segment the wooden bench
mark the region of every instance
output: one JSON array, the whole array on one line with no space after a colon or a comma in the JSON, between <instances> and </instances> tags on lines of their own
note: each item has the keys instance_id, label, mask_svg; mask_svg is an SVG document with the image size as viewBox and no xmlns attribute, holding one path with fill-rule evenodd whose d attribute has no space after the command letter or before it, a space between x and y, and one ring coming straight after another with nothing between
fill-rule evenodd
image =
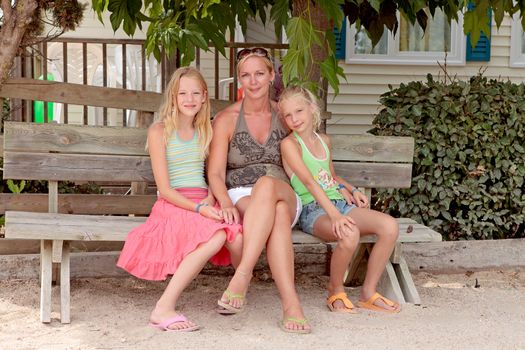
<instances>
[{"instance_id":1,"label":"wooden bench","mask_svg":"<svg viewBox=\"0 0 525 350\"><path fill-rule=\"evenodd\" d=\"M126 181L130 183L153 183L153 178L149 158L144 148L147 129L114 127L103 127L6 122L5 126L4 143L4 179L45 180L49 182L49 212L15 211L6 211L6 238L41 240L41 322L51 322L51 296L53 263L60 263L60 318L63 323L70 323L70 241L123 241L130 230L145 221L145 217L107 215L104 205L96 206L102 211L97 214L93 208L90 213L100 215L78 215L61 203L62 195L58 195L58 181ZM362 188L395 187L410 187L413 147L413 140L409 138L391 137L332 135L334 147L333 155L337 172L352 183ZM420 303L420 299L402 255L402 243L440 241L441 235L409 219L399 219L401 233L395 251L387 265L382 284L382 292L400 302ZM361 260L365 259L375 240L374 235L361 238L361 243L348 274L348 282L356 278ZM323 244L316 238L294 230L293 241L297 244ZM103 195L83 195L83 201L104 201L116 197L123 201L125 196ZM130 199L149 201L150 205L155 201L154 196L143 196Z\"/></svg>"}]
</instances>

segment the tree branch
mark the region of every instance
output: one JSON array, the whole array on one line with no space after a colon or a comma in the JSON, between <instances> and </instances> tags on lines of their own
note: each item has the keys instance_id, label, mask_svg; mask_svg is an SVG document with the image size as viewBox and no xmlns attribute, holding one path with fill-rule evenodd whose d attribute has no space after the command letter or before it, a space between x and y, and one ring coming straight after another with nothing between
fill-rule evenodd
<instances>
[{"instance_id":1,"label":"tree branch","mask_svg":"<svg viewBox=\"0 0 525 350\"><path fill-rule=\"evenodd\" d=\"M4 23L8 22L10 19L11 18L13 9L12 9L10 0L2 0L1 5L0 5L4 14Z\"/></svg>"}]
</instances>

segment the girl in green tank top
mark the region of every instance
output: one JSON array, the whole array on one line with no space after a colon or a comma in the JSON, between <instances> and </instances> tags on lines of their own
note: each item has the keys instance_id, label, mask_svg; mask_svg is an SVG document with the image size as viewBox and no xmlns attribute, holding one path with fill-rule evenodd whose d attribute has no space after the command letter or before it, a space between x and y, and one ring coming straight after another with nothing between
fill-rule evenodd
<instances>
[{"instance_id":1,"label":"girl in green tank top","mask_svg":"<svg viewBox=\"0 0 525 350\"><path fill-rule=\"evenodd\" d=\"M280 98L279 109L281 114L288 126L293 132L281 142L281 150L284 167L293 188L302 200L303 208L299 221L303 230L324 240L337 242L331 261L331 268L326 305L333 312L356 313L355 309L344 290L344 276L356 249L361 235L377 234L377 241L370 254L366 276L357 305L361 308L377 311L392 313L401 311L399 304L377 293L376 288L382 273L396 243L399 231L397 221L389 215L370 209L367 196L346 181L335 174L332 162L330 148L330 138L326 135L318 135L316 131L320 123L320 110L315 97L310 91L297 86L285 89Z\"/></svg>"}]
</instances>

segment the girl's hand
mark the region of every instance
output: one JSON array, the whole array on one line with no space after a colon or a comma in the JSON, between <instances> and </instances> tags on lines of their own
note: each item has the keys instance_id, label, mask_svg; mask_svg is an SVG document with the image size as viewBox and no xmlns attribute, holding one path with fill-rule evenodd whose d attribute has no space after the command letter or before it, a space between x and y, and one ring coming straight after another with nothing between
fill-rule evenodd
<instances>
[{"instance_id":1,"label":"girl's hand","mask_svg":"<svg viewBox=\"0 0 525 350\"><path fill-rule=\"evenodd\" d=\"M349 206L350 205L355 204L354 201L354 199L350 192L345 188L340 188L339 190L343 197Z\"/></svg>"},{"instance_id":2,"label":"girl's hand","mask_svg":"<svg viewBox=\"0 0 525 350\"><path fill-rule=\"evenodd\" d=\"M214 207L207 205L204 205L200 206L198 211L200 215L201 215L207 218L217 221L222 222L223 220L222 216L220 214L220 210Z\"/></svg>"},{"instance_id":3,"label":"girl's hand","mask_svg":"<svg viewBox=\"0 0 525 350\"><path fill-rule=\"evenodd\" d=\"M337 238L341 239L355 232L355 221L350 217L340 214L335 218L331 218L332 224L332 231Z\"/></svg>"},{"instance_id":4,"label":"girl's hand","mask_svg":"<svg viewBox=\"0 0 525 350\"><path fill-rule=\"evenodd\" d=\"M352 195L354 200L354 204L358 207L361 208L365 208L369 207L369 203L368 198L366 195L359 191L354 191Z\"/></svg>"},{"instance_id":5,"label":"girl's hand","mask_svg":"<svg viewBox=\"0 0 525 350\"><path fill-rule=\"evenodd\" d=\"M206 198L201 201L201 203L206 204L209 206L214 207L216 202L214 197L212 195L208 195Z\"/></svg>"},{"instance_id":6,"label":"girl's hand","mask_svg":"<svg viewBox=\"0 0 525 350\"><path fill-rule=\"evenodd\" d=\"M222 208L219 210L219 214L221 218L225 223L230 224L236 223L236 224L240 223L240 216L239 212L235 206L231 206L233 207L226 207Z\"/></svg>"}]
</instances>

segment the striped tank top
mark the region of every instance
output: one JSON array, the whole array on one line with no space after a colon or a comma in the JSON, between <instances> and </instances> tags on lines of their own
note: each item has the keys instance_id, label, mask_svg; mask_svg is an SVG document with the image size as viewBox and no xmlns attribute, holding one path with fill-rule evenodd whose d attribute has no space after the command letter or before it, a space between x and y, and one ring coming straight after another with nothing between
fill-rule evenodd
<instances>
[{"instance_id":1,"label":"striped tank top","mask_svg":"<svg viewBox=\"0 0 525 350\"><path fill-rule=\"evenodd\" d=\"M166 153L170 183L171 188L188 188L195 187L208 188L204 178L204 160L199 153L200 147L196 130L192 139L188 141L181 140L175 129L168 141Z\"/></svg>"}]
</instances>

